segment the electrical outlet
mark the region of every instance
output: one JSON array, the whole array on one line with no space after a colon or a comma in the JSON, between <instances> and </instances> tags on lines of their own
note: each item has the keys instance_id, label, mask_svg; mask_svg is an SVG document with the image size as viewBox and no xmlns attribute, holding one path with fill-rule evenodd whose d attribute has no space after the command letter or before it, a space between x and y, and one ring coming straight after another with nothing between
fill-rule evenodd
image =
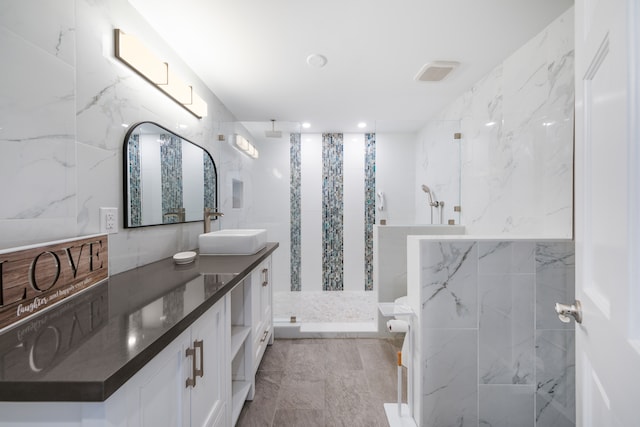
<instances>
[{"instance_id":1,"label":"electrical outlet","mask_svg":"<svg viewBox=\"0 0 640 427\"><path fill-rule=\"evenodd\" d=\"M117 208L112 208L100 207L100 232L103 233L113 234L118 233Z\"/></svg>"}]
</instances>

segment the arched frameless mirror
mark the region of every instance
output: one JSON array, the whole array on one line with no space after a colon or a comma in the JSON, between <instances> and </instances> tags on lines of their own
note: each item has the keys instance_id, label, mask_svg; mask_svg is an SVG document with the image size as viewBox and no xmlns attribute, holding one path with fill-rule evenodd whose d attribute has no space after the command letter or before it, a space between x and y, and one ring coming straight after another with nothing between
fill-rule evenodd
<instances>
[{"instance_id":1,"label":"arched frameless mirror","mask_svg":"<svg viewBox=\"0 0 640 427\"><path fill-rule=\"evenodd\" d=\"M124 140L124 226L127 228L198 221L203 220L205 208L217 209L217 172L215 164L211 156L205 149L153 122L142 122L133 126L127 133Z\"/></svg>"}]
</instances>

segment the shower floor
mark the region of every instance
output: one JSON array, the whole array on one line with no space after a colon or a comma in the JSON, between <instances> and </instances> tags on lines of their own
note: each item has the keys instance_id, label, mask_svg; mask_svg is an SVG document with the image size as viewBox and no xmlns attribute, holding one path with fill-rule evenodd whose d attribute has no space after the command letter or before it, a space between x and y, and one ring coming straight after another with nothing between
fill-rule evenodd
<instances>
[{"instance_id":1,"label":"shower floor","mask_svg":"<svg viewBox=\"0 0 640 427\"><path fill-rule=\"evenodd\" d=\"M273 296L274 319L277 327L294 326L299 325L301 332L377 332L377 292L373 291L302 291L300 292L276 292ZM296 316L296 323L291 323L291 316Z\"/></svg>"}]
</instances>

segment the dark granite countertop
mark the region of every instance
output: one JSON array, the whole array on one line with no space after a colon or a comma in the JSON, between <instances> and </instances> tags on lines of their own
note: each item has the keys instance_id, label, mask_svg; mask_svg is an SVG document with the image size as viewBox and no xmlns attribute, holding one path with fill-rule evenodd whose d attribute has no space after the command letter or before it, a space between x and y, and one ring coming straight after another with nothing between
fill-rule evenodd
<instances>
[{"instance_id":1,"label":"dark granite countertop","mask_svg":"<svg viewBox=\"0 0 640 427\"><path fill-rule=\"evenodd\" d=\"M278 247L278 243L268 243L266 248L253 255L243 256L199 256L194 263L179 266L170 258L115 275L44 312L3 332L0 336L0 401L78 401L95 402L104 401L214 304L240 282Z\"/></svg>"}]
</instances>

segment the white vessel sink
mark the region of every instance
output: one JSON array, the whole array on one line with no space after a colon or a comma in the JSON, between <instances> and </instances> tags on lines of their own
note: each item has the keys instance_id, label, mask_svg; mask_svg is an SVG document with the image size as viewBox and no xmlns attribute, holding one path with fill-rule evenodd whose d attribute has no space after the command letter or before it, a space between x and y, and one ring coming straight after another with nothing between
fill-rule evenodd
<instances>
[{"instance_id":1,"label":"white vessel sink","mask_svg":"<svg viewBox=\"0 0 640 427\"><path fill-rule=\"evenodd\" d=\"M201 255L251 255L263 249L266 245L266 229L226 229L212 232L199 235L199 249Z\"/></svg>"}]
</instances>

